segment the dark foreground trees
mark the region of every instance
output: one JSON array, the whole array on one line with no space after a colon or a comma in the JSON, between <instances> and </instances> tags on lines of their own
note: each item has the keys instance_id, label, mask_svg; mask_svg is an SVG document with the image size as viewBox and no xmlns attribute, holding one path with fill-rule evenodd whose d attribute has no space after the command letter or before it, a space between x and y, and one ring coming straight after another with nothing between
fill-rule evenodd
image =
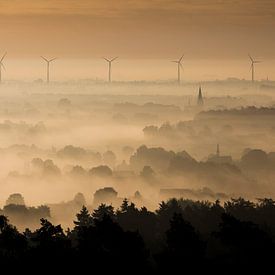
<instances>
[{"instance_id":1,"label":"dark foreground trees","mask_svg":"<svg viewBox=\"0 0 275 275\"><path fill-rule=\"evenodd\" d=\"M101 205L91 213L84 206L76 217L74 229L64 232L60 225L54 225L46 219L41 219L41 227L34 231L26 230L22 234L12 225L5 216L0 216L0 263L2 268L26 270L37 274L43 271L52 272L56 270L84 272L85 270L105 272L136 273L142 274L147 273L187 273L210 272L214 274L237 274L257 271L261 273L266 269L271 268L275 259L275 248L274 244L275 232L275 205L273 200L267 199L254 203L240 199L236 199L226 202L223 207L218 201L214 203L206 202L196 202L188 200L172 200L161 203L159 209L155 212L151 212L144 208L139 209L125 199L120 209L116 210L111 206Z\"/></svg>"}]
</instances>

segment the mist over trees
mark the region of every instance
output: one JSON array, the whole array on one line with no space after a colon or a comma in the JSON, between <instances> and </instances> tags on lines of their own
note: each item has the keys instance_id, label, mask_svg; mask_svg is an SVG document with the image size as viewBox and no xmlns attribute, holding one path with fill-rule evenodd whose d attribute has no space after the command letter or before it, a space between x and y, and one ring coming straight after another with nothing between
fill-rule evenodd
<instances>
[{"instance_id":1,"label":"mist over trees","mask_svg":"<svg viewBox=\"0 0 275 275\"><path fill-rule=\"evenodd\" d=\"M179 1L149 0L108 1L96 0L60 1L26 0L0 1L0 215L0 265L2 273L93 274L250 274L273 273L275 252L275 100L274 17L275 1L267 0L191 0Z\"/></svg>"},{"instance_id":2,"label":"mist over trees","mask_svg":"<svg viewBox=\"0 0 275 275\"><path fill-rule=\"evenodd\" d=\"M46 86L42 83L10 85L3 85L3 99L0 103L1 160L0 177L1 181L0 208L3 233L0 238L0 261L15 266L23 266L35 262L41 266L47 262L49 267L56 265L80 270L89 264L107 271L126 270L130 272L149 273L175 272L184 266L186 272L233 273L237 266L254 270L264 264L267 268L272 263L274 239L273 211L275 150L274 146L273 89L259 88L264 93L257 95L257 88L246 82L232 80L202 83L201 94L204 103L198 106L198 83L190 83L180 87L174 83L94 83L87 81L71 83L53 83ZM20 93L24 87L26 93Z\"/></svg>"}]
</instances>

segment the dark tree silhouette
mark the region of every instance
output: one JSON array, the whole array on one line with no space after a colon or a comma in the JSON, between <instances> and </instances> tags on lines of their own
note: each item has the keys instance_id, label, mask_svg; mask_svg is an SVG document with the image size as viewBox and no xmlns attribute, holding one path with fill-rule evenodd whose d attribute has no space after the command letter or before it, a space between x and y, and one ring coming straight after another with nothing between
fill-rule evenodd
<instances>
[{"instance_id":1,"label":"dark tree silhouette","mask_svg":"<svg viewBox=\"0 0 275 275\"><path fill-rule=\"evenodd\" d=\"M23 261L25 252L26 252L28 246L27 245L27 241L24 235L20 234L14 226L10 225L8 219L4 216L0 216L0 257L1 267L3 268L11 266L9 265L14 265L19 264Z\"/></svg>"},{"instance_id":2,"label":"dark tree silhouette","mask_svg":"<svg viewBox=\"0 0 275 275\"><path fill-rule=\"evenodd\" d=\"M92 225L93 224L93 220L90 214L89 213L88 209L84 206L83 206L80 212L76 215L77 219L75 222L74 220L75 228L80 227L88 227Z\"/></svg>"},{"instance_id":3,"label":"dark tree silhouette","mask_svg":"<svg viewBox=\"0 0 275 275\"><path fill-rule=\"evenodd\" d=\"M104 216L107 216L113 219L115 218L115 214L113 206L104 204L100 204L97 209L94 210L92 214L93 219L96 220L102 220Z\"/></svg>"},{"instance_id":4,"label":"dark tree silhouette","mask_svg":"<svg viewBox=\"0 0 275 275\"><path fill-rule=\"evenodd\" d=\"M272 267L275 254L274 245L270 237L267 233L260 229L258 225L250 221L241 221L229 214L224 213L222 216L222 220L219 231L213 234L220 240L223 246L222 252L220 252L220 256L218 264L222 264L232 271L236 269L254 272L257 270L262 271Z\"/></svg>"},{"instance_id":5,"label":"dark tree silhouette","mask_svg":"<svg viewBox=\"0 0 275 275\"><path fill-rule=\"evenodd\" d=\"M156 256L157 261L160 271L175 272L181 269L191 271L198 271L203 269L203 265L205 248L205 243L201 240L199 235L191 224L183 219L182 214L177 214L176 212L170 222L170 228L166 232L166 246L161 254Z\"/></svg>"},{"instance_id":6,"label":"dark tree silhouette","mask_svg":"<svg viewBox=\"0 0 275 275\"><path fill-rule=\"evenodd\" d=\"M103 273L109 272L118 273L137 273L141 274L154 273L192 273L196 274L202 272L214 274L261 273L272 269L275 256L275 201L267 198L252 202L241 198L229 200L222 205L219 201L211 202L172 199L161 203L158 210L154 212L148 211L145 207L137 208L135 204L125 199L120 208L115 211L111 205L102 204L91 213L84 205L76 217L73 228L64 232L60 225L55 225L46 219L41 219L41 226L33 231L26 229L22 234L11 224L6 216L0 215L0 262L2 268L9 268L9 272L19 269L24 272L36 266L40 270L50 272L59 270L66 273L75 270L79 273L85 272L90 267Z\"/></svg>"}]
</instances>

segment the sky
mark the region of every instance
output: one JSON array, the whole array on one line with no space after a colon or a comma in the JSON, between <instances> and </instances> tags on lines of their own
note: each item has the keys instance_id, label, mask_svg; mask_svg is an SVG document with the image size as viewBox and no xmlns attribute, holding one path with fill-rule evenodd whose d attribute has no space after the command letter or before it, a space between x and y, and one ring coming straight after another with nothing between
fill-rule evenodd
<instances>
[{"instance_id":1,"label":"sky","mask_svg":"<svg viewBox=\"0 0 275 275\"><path fill-rule=\"evenodd\" d=\"M115 0L0 0L0 53L7 51L9 58L14 59L35 58L41 55L54 56L65 59L82 59L118 56L124 59L174 59L183 53L191 60L245 60L248 53L259 59L271 61L275 58L275 0Z\"/></svg>"}]
</instances>

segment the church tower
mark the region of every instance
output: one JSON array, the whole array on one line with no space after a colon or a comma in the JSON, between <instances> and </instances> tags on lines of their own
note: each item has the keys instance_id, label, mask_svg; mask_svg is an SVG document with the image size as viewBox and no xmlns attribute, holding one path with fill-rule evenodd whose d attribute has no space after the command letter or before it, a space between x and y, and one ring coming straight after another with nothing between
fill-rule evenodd
<instances>
[{"instance_id":1,"label":"church tower","mask_svg":"<svg viewBox=\"0 0 275 275\"><path fill-rule=\"evenodd\" d=\"M199 87L199 92L197 101L197 105L199 106L203 106L204 102L203 98L202 93L201 87Z\"/></svg>"},{"instance_id":2,"label":"church tower","mask_svg":"<svg viewBox=\"0 0 275 275\"><path fill-rule=\"evenodd\" d=\"M220 155L220 151L219 144L217 144L217 148L216 155L218 158Z\"/></svg>"}]
</instances>

